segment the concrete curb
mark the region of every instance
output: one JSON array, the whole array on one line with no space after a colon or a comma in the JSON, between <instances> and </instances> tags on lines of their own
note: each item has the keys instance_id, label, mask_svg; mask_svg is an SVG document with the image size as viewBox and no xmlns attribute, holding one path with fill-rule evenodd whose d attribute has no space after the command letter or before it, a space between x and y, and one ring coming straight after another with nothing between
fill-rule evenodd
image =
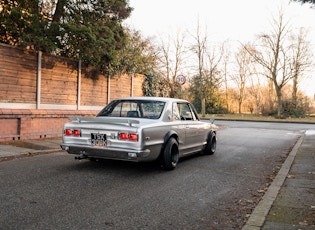
<instances>
[{"instance_id":1,"label":"concrete curb","mask_svg":"<svg viewBox=\"0 0 315 230\"><path fill-rule=\"evenodd\" d=\"M29 150L18 153L11 153L4 155L0 156L0 162L3 161L11 160L11 159L27 157L32 156L43 154L48 154L50 153L64 151L62 150L58 148L58 149L39 150L35 150L29 149Z\"/></svg>"},{"instance_id":2,"label":"concrete curb","mask_svg":"<svg viewBox=\"0 0 315 230\"><path fill-rule=\"evenodd\" d=\"M288 174L294 160L297 152L304 139L305 135L304 133L299 139L283 164L280 170L270 186L265 194L262 199L256 207L245 225L243 226L242 230L257 230L261 229L264 224L266 218L282 186Z\"/></svg>"}]
</instances>

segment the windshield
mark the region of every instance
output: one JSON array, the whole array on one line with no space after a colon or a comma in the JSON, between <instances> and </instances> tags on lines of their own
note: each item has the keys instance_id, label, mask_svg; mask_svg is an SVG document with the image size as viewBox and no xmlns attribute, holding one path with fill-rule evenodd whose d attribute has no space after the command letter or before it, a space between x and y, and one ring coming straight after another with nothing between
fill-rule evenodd
<instances>
[{"instance_id":1,"label":"windshield","mask_svg":"<svg viewBox=\"0 0 315 230\"><path fill-rule=\"evenodd\" d=\"M113 101L104 108L97 116L122 117L131 117L140 118L155 119L159 119L161 115L165 105L165 102L159 101L136 100L117 100Z\"/></svg>"}]
</instances>

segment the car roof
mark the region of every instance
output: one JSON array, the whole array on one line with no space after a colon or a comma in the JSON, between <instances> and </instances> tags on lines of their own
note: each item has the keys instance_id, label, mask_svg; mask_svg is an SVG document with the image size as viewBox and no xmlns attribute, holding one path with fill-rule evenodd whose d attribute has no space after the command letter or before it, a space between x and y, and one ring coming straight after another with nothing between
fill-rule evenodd
<instances>
[{"instance_id":1,"label":"car roof","mask_svg":"<svg viewBox=\"0 0 315 230\"><path fill-rule=\"evenodd\" d=\"M142 100L155 101L172 102L174 101L179 102L188 102L187 100L175 98L161 97L156 97L144 96L141 96L137 97L132 97L118 98L114 100Z\"/></svg>"}]
</instances>

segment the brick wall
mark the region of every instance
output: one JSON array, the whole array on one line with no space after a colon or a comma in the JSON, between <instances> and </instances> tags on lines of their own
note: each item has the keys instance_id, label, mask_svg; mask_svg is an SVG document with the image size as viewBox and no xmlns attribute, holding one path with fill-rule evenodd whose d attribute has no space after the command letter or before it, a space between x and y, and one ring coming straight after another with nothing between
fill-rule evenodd
<instances>
[{"instance_id":1,"label":"brick wall","mask_svg":"<svg viewBox=\"0 0 315 230\"><path fill-rule=\"evenodd\" d=\"M15 139L19 136L20 131L19 130L20 124L20 120L16 118L12 118L8 117L9 118L4 118L0 119L1 135L0 140L4 140Z\"/></svg>"},{"instance_id":2,"label":"brick wall","mask_svg":"<svg viewBox=\"0 0 315 230\"><path fill-rule=\"evenodd\" d=\"M60 137L62 136L63 124L70 121L68 117L71 116L94 116L99 112L95 110L88 111L86 110L49 110L7 109L0 109L0 141L20 140L27 139L36 139L43 138Z\"/></svg>"}]
</instances>

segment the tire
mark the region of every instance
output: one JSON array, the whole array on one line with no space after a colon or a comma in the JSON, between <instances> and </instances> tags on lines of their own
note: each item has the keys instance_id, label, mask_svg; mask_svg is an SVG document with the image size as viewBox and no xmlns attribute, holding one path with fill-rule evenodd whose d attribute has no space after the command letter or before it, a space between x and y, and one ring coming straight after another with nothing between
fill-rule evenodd
<instances>
[{"instance_id":1,"label":"tire","mask_svg":"<svg viewBox=\"0 0 315 230\"><path fill-rule=\"evenodd\" d=\"M204 154L209 155L213 155L215 153L216 149L216 135L215 133L211 133L207 141L207 142L206 146L204 150Z\"/></svg>"},{"instance_id":2,"label":"tire","mask_svg":"<svg viewBox=\"0 0 315 230\"><path fill-rule=\"evenodd\" d=\"M162 154L162 166L163 166L165 170L171 170L175 169L179 159L179 154L178 145L177 141L173 138L170 138L166 144Z\"/></svg>"}]
</instances>

